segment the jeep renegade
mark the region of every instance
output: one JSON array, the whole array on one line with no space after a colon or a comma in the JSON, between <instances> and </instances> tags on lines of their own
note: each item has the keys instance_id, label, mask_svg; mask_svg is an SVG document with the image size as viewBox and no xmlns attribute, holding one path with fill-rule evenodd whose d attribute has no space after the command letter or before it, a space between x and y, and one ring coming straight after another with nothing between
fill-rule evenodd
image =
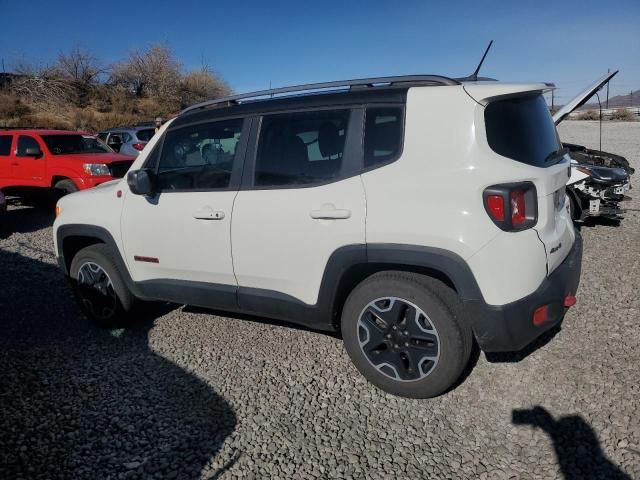
<instances>
[{"instance_id":1,"label":"jeep renegade","mask_svg":"<svg viewBox=\"0 0 640 480\"><path fill-rule=\"evenodd\" d=\"M437 396L453 386L467 364L475 341L484 352L518 351L560 321L574 301L580 277L582 242L572 226L565 189L571 167L542 94L550 88L547 84L465 80L429 75L330 82L238 95L189 107L154 136L134 163L127 177L60 200L53 233L58 259L88 317L106 326L126 323L136 302L158 300L275 318L321 330L341 332L345 348L358 370L374 385L396 395L419 398Z\"/></svg>"}]
</instances>

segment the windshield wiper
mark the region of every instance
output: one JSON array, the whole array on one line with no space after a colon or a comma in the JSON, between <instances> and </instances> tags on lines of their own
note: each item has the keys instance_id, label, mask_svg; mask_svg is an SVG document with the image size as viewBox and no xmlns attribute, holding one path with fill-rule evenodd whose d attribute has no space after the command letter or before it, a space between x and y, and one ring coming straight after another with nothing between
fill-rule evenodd
<instances>
[{"instance_id":1,"label":"windshield wiper","mask_svg":"<svg viewBox=\"0 0 640 480\"><path fill-rule=\"evenodd\" d=\"M562 157L566 154L569 153L570 149L568 147L564 147L560 149L552 152L547 155L544 160L543 163L547 163L554 160L557 160Z\"/></svg>"}]
</instances>

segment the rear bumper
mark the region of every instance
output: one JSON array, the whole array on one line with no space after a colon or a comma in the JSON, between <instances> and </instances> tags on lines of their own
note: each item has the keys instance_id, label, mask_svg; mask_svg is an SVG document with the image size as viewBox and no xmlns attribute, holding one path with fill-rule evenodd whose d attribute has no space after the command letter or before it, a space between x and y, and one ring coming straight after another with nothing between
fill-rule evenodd
<instances>
[{"instance_id":1,"label":"rear bumper","mask_svg":"<svg viewBox=\"0 0 640 480\"><path fill-rule=\"evenodd\" d=\"M501 306L488 305L482 301L472 300L466 303L467 315L471 322L477 340L481 349L487 352L517 351L522 349L543 333L558 323L563 319L566 309L563 301L568 294L575 295L580 281L582 254L582 238L577 231L573 247L563 262L551 275L546 278L535 292L517 301ZM548 305L548 320L540 326L535 326L532 321L534 310L544 305Z\"/></svg>"}]
</instances>

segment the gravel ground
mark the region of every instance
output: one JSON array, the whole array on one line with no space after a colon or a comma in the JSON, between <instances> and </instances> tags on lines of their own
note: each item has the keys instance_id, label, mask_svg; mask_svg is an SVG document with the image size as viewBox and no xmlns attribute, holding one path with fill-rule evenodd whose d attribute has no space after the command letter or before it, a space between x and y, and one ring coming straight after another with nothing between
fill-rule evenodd
<instances>
[{"instance_id":1,"label":"gravel ground","mask_svg":"<svg viewBox=\"0 0 640 480\"><path fill-rule=\"evenodd\" d=\"M12 205L0 233L0 478L503 478L640 478L640 336L638 332L640 301L636 292L640 279L640 206L635 198L622 225L600 224L584 226L585 256L578 304L568 314L563 325L522 354L489 357L479 353L475 367L456 389L434 400L406 400L387 395L370 386L351 365L338 338L253 319L228 318L187 308L156 312L156 320L146 320L129 330L102 331L86 325L55 265L51 242L51 213ZM603 148L625 155L637 168L640 161L640 123L606 123ZM562 139L597 147L598 123L566 122L560 128Z\"/></svg>"}]
</instances>

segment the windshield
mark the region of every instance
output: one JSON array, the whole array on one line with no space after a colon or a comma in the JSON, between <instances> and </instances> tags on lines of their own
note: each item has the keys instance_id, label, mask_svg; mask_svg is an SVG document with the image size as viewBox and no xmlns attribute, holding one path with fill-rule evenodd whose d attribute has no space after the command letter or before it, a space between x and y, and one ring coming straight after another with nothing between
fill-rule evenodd
<instances>
[{"instance_id":1,"label":"windshield","mask_svg":"<svg viewBox=\"0 0 640 480\"><path fill-rule=\"evenodd\" d=\"M43 135L42 137L50 152L55 155L66 154L104 153L111 153L112 151L105 145L100 142L96 137L87 135L73 134L67 135Z\"/></svg>"},{"instance_id":2,"label":"windshield","mask_svg":"<svg viewBox=\"0 0 640 480\"><path fill-rule=\"evenodd\" d=\"M562 156L554 154L560 150L560 144L555 126L544 98L540 95L528 95L493 101L486 106L485 113L485 120L487 139L490 146L496 153L520 162L539 167L545 167L553 164L560 160Z\"/></svg>"}]
</instances>

